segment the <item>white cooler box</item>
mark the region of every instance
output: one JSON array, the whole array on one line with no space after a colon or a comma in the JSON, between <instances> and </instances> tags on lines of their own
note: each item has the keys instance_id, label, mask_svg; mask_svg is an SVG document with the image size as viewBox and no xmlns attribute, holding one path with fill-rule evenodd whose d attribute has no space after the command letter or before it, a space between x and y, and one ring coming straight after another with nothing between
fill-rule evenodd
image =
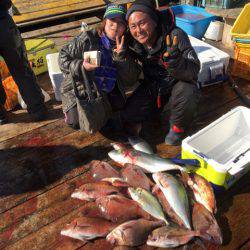
<instances>
[{"instance_id":1,"label":"white cooler box","mask_svg":"<svg viewBox=\"0 0 250 250\"><path fill-rule=\"evenodd\" d=\"M222 82L226 80L227 80L227 70L229 63L230 56L226 53L200 40L191 36L189 36L190 41L194 49L197 54L201 64L201 68L198 77L198 83L199 87L203 87L214 84Z\"/></svg>"},{"instance_id":2,"label":"white cooler box","mask_svg":"<svg viewBox=\"0 0 250 250\"><path fill-rule=\"evenodd\" d=\"M242 106L240 106L233 109L195 134L190 137L185 138L182 142L182 159L199 159L201 166L196 172L196 173L201 175L214 185L228 188L244 174L249 170L250 164L250 109Z\"/></svg>"},{"instance_id":3,"label":"white cooler box","mask_svg":"<svg viewBox=\"0 0 250 250\"><path fill-rule=\"evenodd\" d=\"M46 57L48 68L49 75L51 80L55 95L55 99L58 101L61 101L61 84L64 78L63 74L60 69L58 63L58 59L59 53L52 53L54 54L50 54L46 55Z\"/></svg>"}]
</instances>

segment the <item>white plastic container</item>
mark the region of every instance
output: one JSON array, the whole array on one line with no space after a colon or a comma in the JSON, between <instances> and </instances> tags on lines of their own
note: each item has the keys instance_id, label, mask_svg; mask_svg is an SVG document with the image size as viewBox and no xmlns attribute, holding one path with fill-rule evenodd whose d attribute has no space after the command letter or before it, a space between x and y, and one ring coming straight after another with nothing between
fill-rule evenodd
<instances>
[{"instance_id":1,"label":"white plastic container","mask_svg":"<svg viewBox=\"0 0 250 250\"><path fill-rule=\"evenodd\" d=\"M190 137L185 138L182 142L182 158L194 158L200 160L201 166L196 172L204 177L213 184L227 188L231 186L236 181L249 170L250 164L250 109L242 106L238 106Z\"/></svg>"},{"instance_id":2,"label":"white plastic container","mask_svg":"<svg viewBox=\"0 0 250 250\"><path fill-rule=\"evenodd\" d=\"M205 38L210 39L215 41L219 41L222 40L223 31L224 25L224 23L219 21L211 21L207 29L205 34L204 35Z\"/></svg>"},{"instance_id":3,"label":"white plastic container","mask_svg":"<svg viewBox=\"0 0 250 250\"><path fill-rule=\"evenodd\" d=\"M64 78L62 73L59 67L58 60L59 53L52 53L54 54L50 54L46 55L46 57L48 68L49 75L51 80L53 89L55 94L55 98L57 101L61 101L61 84Z\"/></svg>"},{"instance_id":4,"label":"white plastic container","mask_svg":"<svg viewBox=\"0 0 250 250\"><path fill-rule=\"evenodd\" d=\"M198 77L198 83L200 87L204 87L210 85L222 82L226 80L227 78L227 70L229 63L230 56L226 53L216 48L211 45L191 36L189 36L190 41L195 51L196 52L201 64L201 68Z\"/></svg>"}]
</instances>

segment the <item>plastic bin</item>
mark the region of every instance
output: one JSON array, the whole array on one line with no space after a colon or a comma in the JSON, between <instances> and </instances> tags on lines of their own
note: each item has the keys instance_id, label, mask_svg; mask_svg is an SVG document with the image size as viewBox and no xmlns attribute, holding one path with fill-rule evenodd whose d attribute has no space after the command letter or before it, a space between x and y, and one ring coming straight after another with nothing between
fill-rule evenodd
<instances>
[{"instance_id":1,"label":"plastic bin","mask_svg":"<svg viewBox=\"0 0 250 250\"><path fill-rule=\"evenodd\" d=\"M216 48L211 45L191 36L189 36L190 41L200 61L201 65L200 71L198 75L198 85L201 87L209 86L213 84L216 84L222 82L228 78L227 74L226 74L229 63L230 56L226 53Z\"/></svg>"},{"instance_id":2,"label":"plastic bin","mask_svg":"<svg viewBox=\"0 0 250 250\"><path fill-rule=\"evenodd\" d=\"M201 166L196 172L197 174L201 175L216 186L228 188L240 178L244 174L249 170L250 164L250 109L240 106L235 108L215 121L192 136L185 138L182 142L182 159L199 159Z\"/></svg>"},{"instance_id":3,"label":"plastic bin","mask_svg":"<svg viewBox=\"0 0 250 250\"><path fill-rule=\"evenodd\" d=\"M232 71L232 75L234 75L245 79L250 80L250 47L239 47L236 43L234 50L234 61Z\"/></svg>"},{"instance_id":4,"label":"plastic bin","mask_svg":"<svg viewBox=\"0 0 250 250\"><path fill-rule=\"evenodd\" d=\"M35 74L38 75L42 73L47 72L47 68L46 57L47 54L57 52L57 49L55 48L55 44L52 40L46 39L31 39L29 40L25 40L25 44L29 61L32 63L32 68Z\"/></svg>"},{"instance_id":5,"label":"plastic bin","mask_svg":"<svg viewBox=\"0 0 250 250\"><path fill-rule=\"evenodd\" d=\"M170 7L174 13L176 17L176 25L184 30L187 34L197 38L201 39L205 33L211 21L216 19L216 16L213 15L206 12L205 9L188 5L177 5L177 6Z\"/></svg>"},{"instance_id":6,"label":"plastic bin","mask_svg":"<svg viewBox=\"0 0 250 250\"><path fill-rule=\"evenodd\" d=\"M46 56L48 68L49 75L51 80L53 89L55 94L55 98L57 101L61 101L61 84L64 78L63 74L60 69L58 63L58 59L59 53L52 53L54 54L49 54Z\"/></svg>"},{"instance_id":7,"label":"plastic bin","mask_svg":"<svg viewBox=\"0 0 250 250\"><path fill-rule=\"evenodd\" d=\"M250 39L250 3L246 4L238 17L235 22L231 31L231 35L235 38L246 39Z\"/></svg>"}]
</instances>

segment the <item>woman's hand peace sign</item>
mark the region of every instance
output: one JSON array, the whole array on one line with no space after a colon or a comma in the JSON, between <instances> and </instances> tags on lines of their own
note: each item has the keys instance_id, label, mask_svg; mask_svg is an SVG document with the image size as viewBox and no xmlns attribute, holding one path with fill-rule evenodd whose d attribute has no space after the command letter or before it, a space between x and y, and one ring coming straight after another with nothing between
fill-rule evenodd
<instances>
[{"instance_id":1,"label":"woman's hand peace sign","mask_svg":"<svg viewBox=\"0 0 250 250\"><path fill-rule=\"evenodd\" d=\"M121 40L117 35L116 38L116 48L113 50L118 54L119 54L124 51L124 34L121 38Z\"/></svg>"}]
</instances>

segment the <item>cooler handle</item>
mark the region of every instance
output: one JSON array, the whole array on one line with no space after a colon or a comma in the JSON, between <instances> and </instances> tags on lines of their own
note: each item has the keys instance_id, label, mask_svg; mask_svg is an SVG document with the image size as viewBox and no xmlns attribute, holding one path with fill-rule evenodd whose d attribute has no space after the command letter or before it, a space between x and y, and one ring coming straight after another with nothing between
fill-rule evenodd
<instances>
[{"instance_id":1,"label":"cooler handle","mask_svg":"<svg viewBox=\"0 0 250 250\"><path fill-rule=\"evenodd\" d=\"M209 159L206 155L202 153L195 150L192 151L201 157L201 158L205 159Z\"/></svg>"},{"instance_id":2,"label":"cooler handle","mask_svg":"<svg viewBox=\"0 0 250 250\"><path fill-rule=\"evenodd\" d=\"M246 151L238 155L233 161L233 163L237 163L240 159L240 158L244 157L247 152L250 151L250 149L249 147Z\"/></svg>"}]
</instances>

